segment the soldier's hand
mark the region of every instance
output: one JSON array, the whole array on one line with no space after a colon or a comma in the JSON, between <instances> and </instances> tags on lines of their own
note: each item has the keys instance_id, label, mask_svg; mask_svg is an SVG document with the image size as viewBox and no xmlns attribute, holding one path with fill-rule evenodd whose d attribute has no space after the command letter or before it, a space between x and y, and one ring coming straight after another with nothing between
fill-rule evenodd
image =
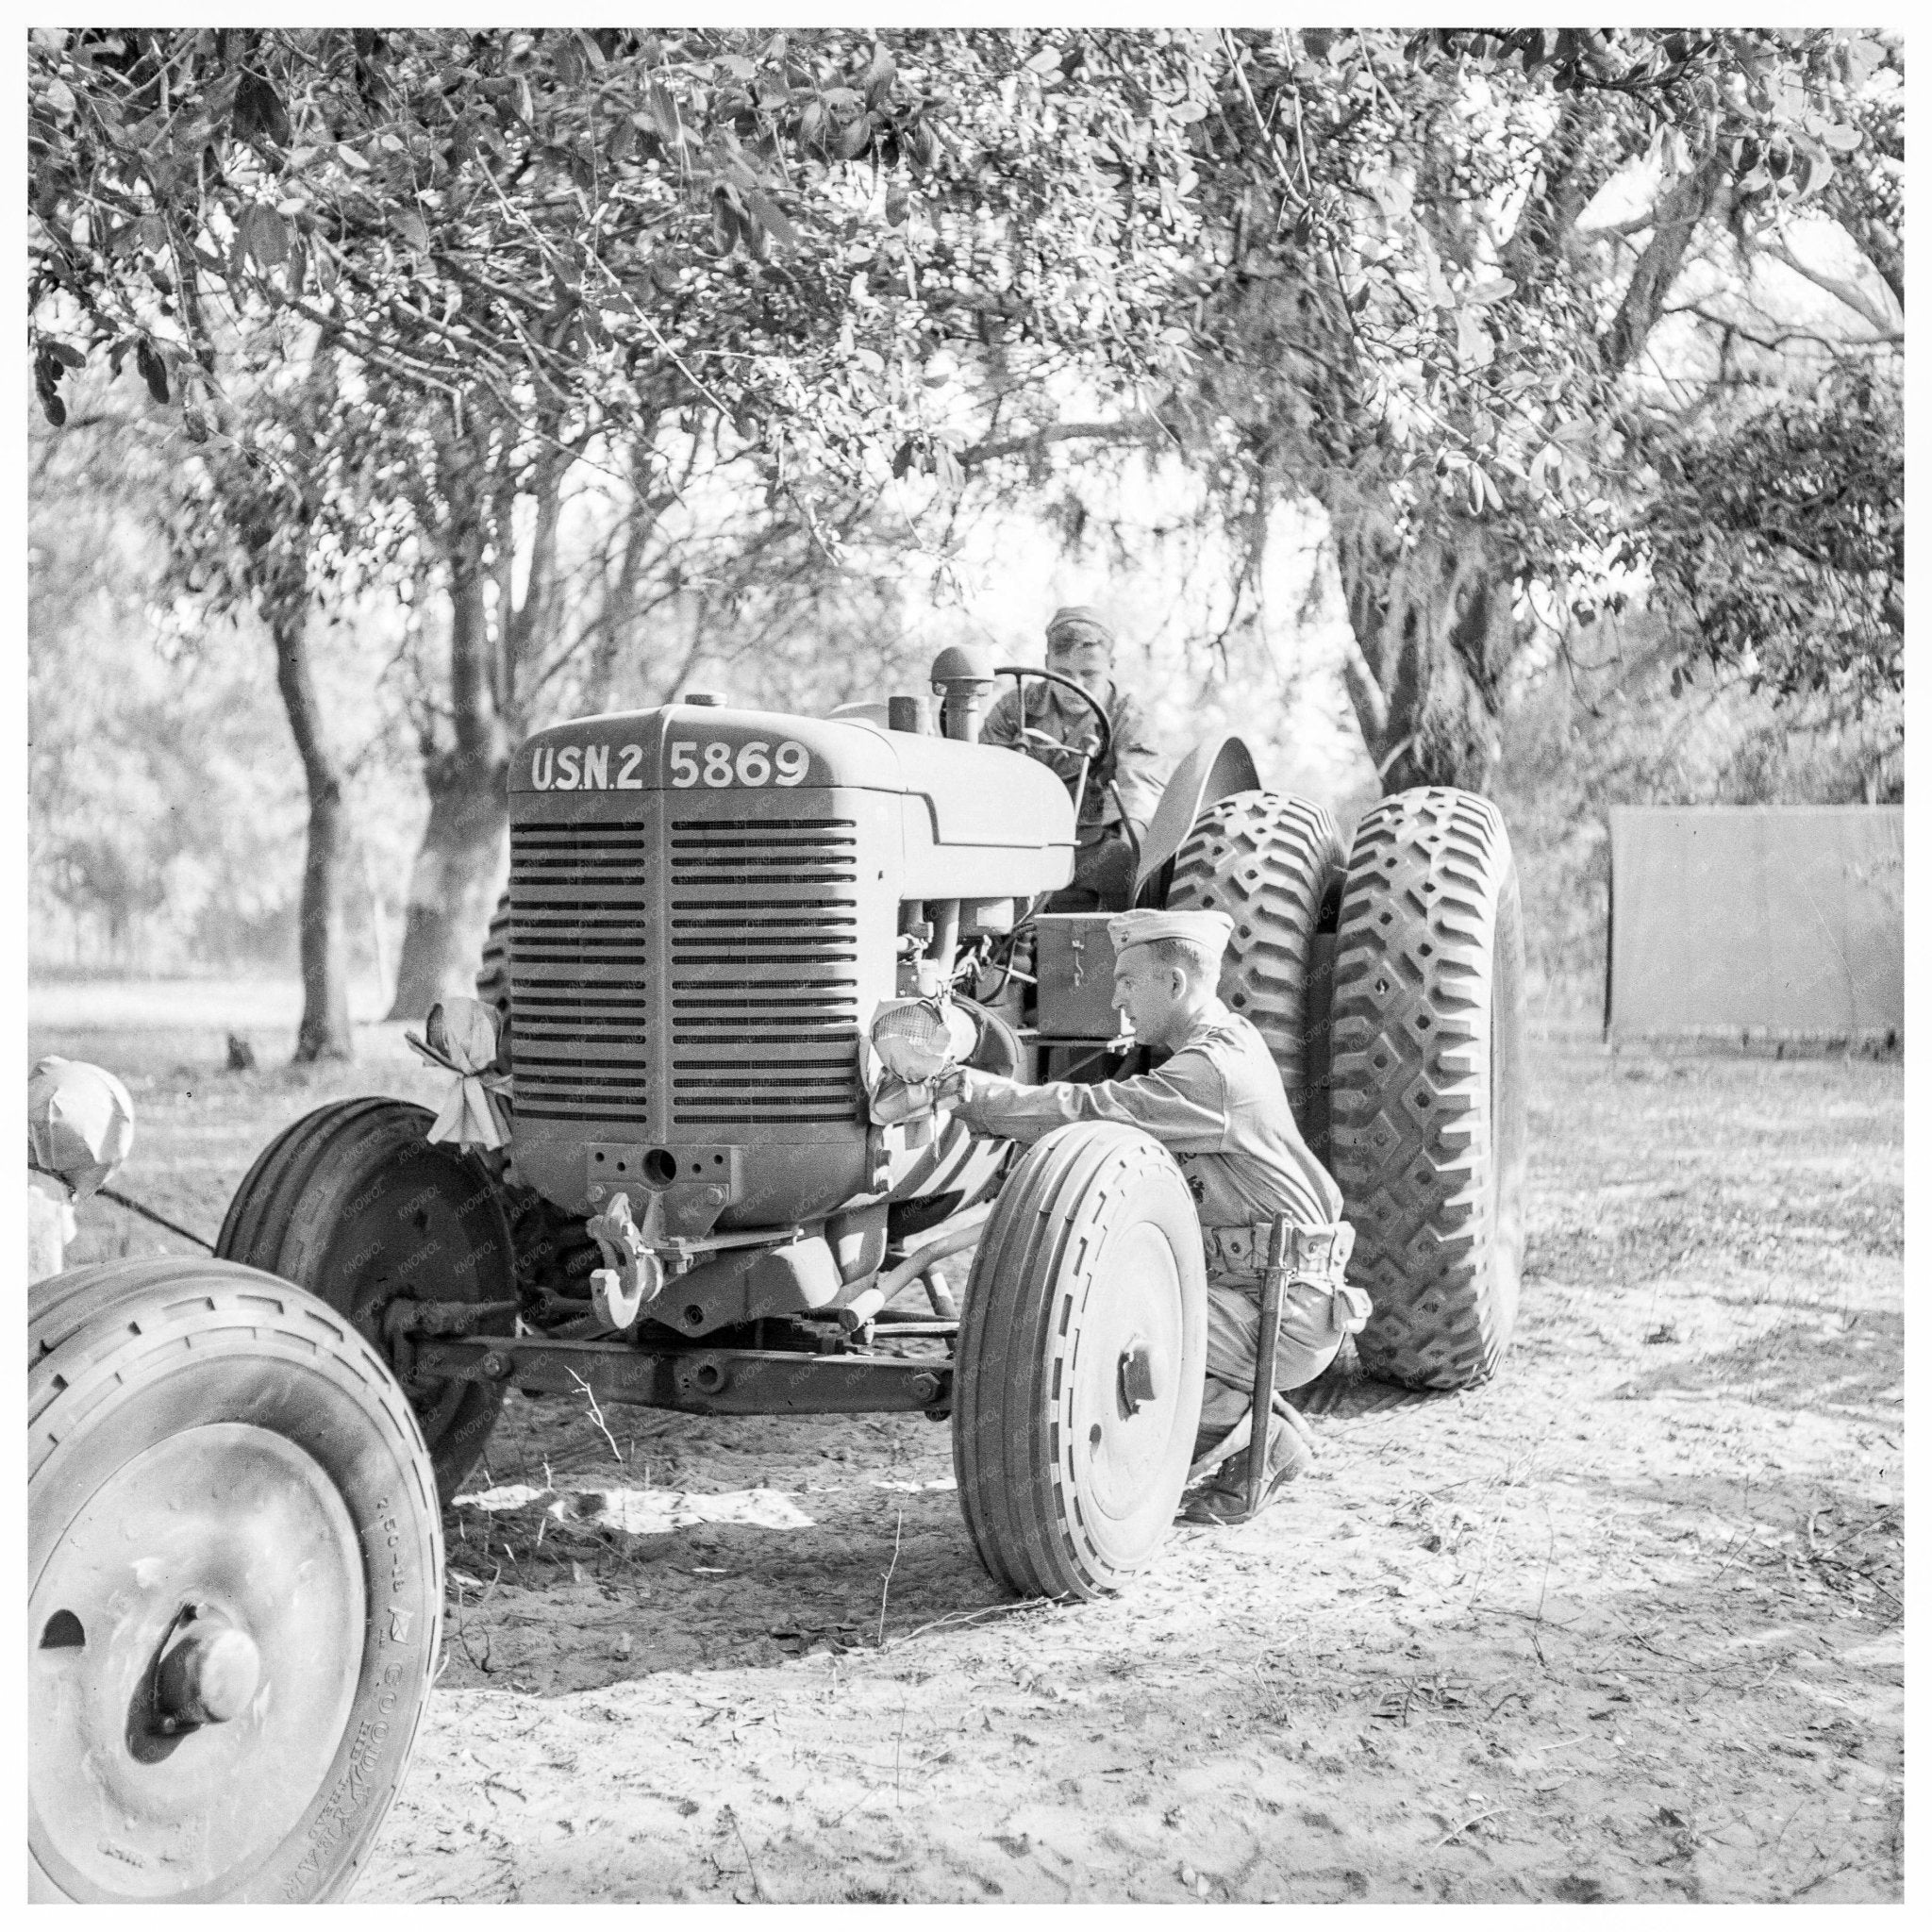
<instances>
[{"instance_id":1,"label":"soldier's hand","mask_svg":"<svg viewBox=\"0 0 1932 1932\"><path fill-rule=\"evenodd\" d=\"M939 1098L951 1104L971 1103L993 1090L1008 1084L964 1065L953 1065L935 1077L935 1091Z\"/></svg>"}]
</instances>

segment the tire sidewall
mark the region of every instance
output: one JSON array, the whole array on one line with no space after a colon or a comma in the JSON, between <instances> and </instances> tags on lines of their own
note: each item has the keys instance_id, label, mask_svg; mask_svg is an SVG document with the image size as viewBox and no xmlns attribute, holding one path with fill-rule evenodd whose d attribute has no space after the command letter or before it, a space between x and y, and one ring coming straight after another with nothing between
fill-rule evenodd
<instances>
[{"instance_id":1,"label":"tire sidewall","mask_svg":"<svg viewBox=\"0 0 1932 1932\"><path fill-rule=\"evenodd\" d=\"M1167 1533L1189 1467L1205 1384L1207 1308L1204 1257L1192 1199L1171 1155L1141 1131L1119 1124L1077 1124L1055 1130L1026 1151L1000 1195L975 1256L958 1346L953 1432L955 1473L969 1530L989 1573L1018 1592L1091 1598L1116 1588L1149 1560ZM1130 1560L1091 1535L1074 1507L1081 1481L1074 1405L1080 1343L1092 1336L1091 1315L1107 1292L1109 1250L1124 1228L1144 1226L1152 1218L1173 1253L1181 1303L1177 1398L1162 1480L1150 1491L1158 1531ZM1113 1189L1153 1209L1092 1238L1094 1203Z\"/></svg>"},{"instance_id":2,"label":"tire sidewall","mask_svg":"<svg viewBox=\"0 0 1932 1932\"><path fill-rule=\"evenodd\" d=\"M238 1422L282 1436L320 1465L347 1510L360 1545L366 1609L361 1662L346 1722L326 1776L292 1831L223 1897L291 1903L335 1897L352 1882L404 1775L438 1658L442 1602L441 1530L429 1461L403 1392L376 1356L323 1304L280 1283L262 1293L213 1264L214 1282L171 1284L146 1307L127 1296L53 1350L29 1375L29 1580L39 1577L62 1534L119 1467L170 1433L208 1423ZM62 1868L30 1852L35 1895L94 1897Z\"/></svg>"}]
</instances>

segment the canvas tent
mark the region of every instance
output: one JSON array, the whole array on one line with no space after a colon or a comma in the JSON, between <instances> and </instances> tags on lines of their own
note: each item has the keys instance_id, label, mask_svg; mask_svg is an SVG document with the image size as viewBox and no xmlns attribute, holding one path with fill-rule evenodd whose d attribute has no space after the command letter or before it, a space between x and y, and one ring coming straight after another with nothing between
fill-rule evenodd
<instances>
[{"instance_id":1,"label":"canvas tent","mask_svg":"<svg viewBox=\"0 0 1932 1932\"><path fill-rule=\"evenodd\" d=\"M1674 1035L1902 1041L1904 1028L1904 813L1900 807L1621 808L1611 809L1611 926L1606 1032L1613 1041Z\"/></svg>"}]
</instances>

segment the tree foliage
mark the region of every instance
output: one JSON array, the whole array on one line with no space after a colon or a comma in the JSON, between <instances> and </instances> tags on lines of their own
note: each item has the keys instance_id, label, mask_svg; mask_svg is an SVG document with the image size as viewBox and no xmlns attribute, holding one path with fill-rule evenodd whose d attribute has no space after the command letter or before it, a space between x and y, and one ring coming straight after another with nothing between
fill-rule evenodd
<instances>
[{"instance_id":1,"label":"tree foliage","mask_svg":"<svg viewBox=\"0 0 1932 1932\"><path fill-rule=\"evenodd\" d=\"M1172 263L1152 242L1183 218L1158 200L1128 219L1094 198L1077 125L1060 152L994 157L976 135L1028 70L1010 36L907 36L904 63L885 44L841 32L132 29L36 33L30 42L30 315L44 401L57 413L61 372L95 350L133 361L158 400L179 397L191 436L217 427L218 347L225 325L278 310L302 316L404 393L441 395L457 412L480 404L569 440L600 424L705 408L735 423L782 475L798 468L841 478L871 456L931 448L923 359L946 336L1006 331L1056 339L1103 319L1092 346L1131 372L1174 358L1147 323ZM1065 275L1034 273L1038 253L1072 247L1093 268L1075 302ZM1121 117L1103 94L1070 120ZM937 219L913 231L914 198L930 195ZM1007 215L1024 215L1028 239L1015 258Z\"/></svg>"},{"instance_id":2,"label":"tree foliage","mask_svg":"<svg viewBox=\"0 0 1932 1932\"><path fill-rule=\"evenodd\" d=\"M1530 619L1651 591L1674 600L1708 654L1753 652L1780 684L1896 674L1902 622L1885 450L1898 447L1883 341L1903 341L1902 54L1895 39L1836 30L911 29L891 31L172 29L41 31L30 37L30 327L42 402L58 416L66 371L94 354L127 359L192 438L248 441L225 345L279 316L345 360L334 480L317 511L360 546L415 544L475 606L500 665L558 605L534 569L527 607L508 594L519 518L558 507L572 465L604 465L645 506L675 500L675 452L699 434L758 470L773 527L829 553L869 500L921 490L943 511L970 477L1037 501L1054 450L1177 450L1212 484L1215 513L1257 559L1274 505L1311 498L1328 512L1356 641L1350 685L1371 754L1390 783L1483 774ZM1814 281L1881 351L1797 395L1774 356L1741 384L1682 292L1713 264L1734 278L1793 252L1805 221L1827 221L1859 254L1854 275ZM499 670L488 733L517 725L516 677ZM1809 558L1790 540L1831 526ZM1722 518L1696 508L1722 483Z\"/></svg>"},{"instance_id":3,"label":"tree foliage","mask_svg":"<svg viewBox=\"0 0 1932 1932\"><path fill-rule=\"evenodd\" d=\"M1189 172L1200 229L1172 312L1189 333L1190 373L1149 410L1141 434L1182 445L1214 480L1222 518L1248 534L1257 566L1274 505L1310 496L1329 511L1357 646L1350 678L1365 737L1392 785L1442 776L1480 783L1527 620L1622 600L1680 557L1651 499L1722 453L1674 445L1667 418L1686 414L1683 338L1665 327L1688 271L1717 258L1737 278L1809 218L1831 220L1862 252L1878 302L1902 300L1902 64L1895 42L1827 30L1397 32L1345 29L1193 35ZM1840 582L1835 562L1689 640L1692 649L1734 652L1746 626L1775 625L1757 641L1801 682L1835 676L1847 650L1895 656L1898 630L1848 632L1837 617L1847 603L1889 610L1884 591ZM1734 496L1733 527L1789 520L1796 478L1785 497ZM1883 385L1834 391L1884 407ZM1049 431L1008 451L1035 460Z\"/></svg>"}]
</instances>

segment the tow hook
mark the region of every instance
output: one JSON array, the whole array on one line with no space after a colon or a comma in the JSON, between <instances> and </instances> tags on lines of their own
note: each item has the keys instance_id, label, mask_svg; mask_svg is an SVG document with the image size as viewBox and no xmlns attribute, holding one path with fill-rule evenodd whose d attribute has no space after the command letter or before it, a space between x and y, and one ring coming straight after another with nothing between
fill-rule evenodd
<instances>
[{"instance_id":1,"label":"tow hook","mask_svg":"<svg viewBox=\"0 0 1932 1932\"><path fill-rule=\"evenodd\" d=\"M599 1322L617 1331L633 1325L642 1308L660 1295L666 1281L665 1268L633 1221L627 1194L614 1191L602 1211L585 1224L609 1266L591 1272L591 1306Z\"/></svg>"}]
</instances>

